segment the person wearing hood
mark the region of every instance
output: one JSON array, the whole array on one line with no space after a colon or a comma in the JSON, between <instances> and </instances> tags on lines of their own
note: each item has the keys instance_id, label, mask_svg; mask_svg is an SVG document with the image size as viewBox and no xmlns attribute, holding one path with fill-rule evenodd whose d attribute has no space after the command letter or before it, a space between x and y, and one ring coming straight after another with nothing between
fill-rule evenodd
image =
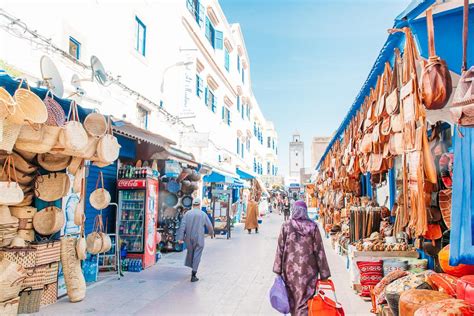
<instances>
[{"instance_id":1,"label":"person wearing hood","mask_svg":"<svg viewBox=\"0 0 474 316\"><path fill-rule=\"evenodd\" d=\"M290 305L291 315L302 316L308 315L308 301L314 296L317 279L324 280L330 278L330 272L321 236L317 224L308 218L306 202L298 201L293 205L291 218L282 225L281 231L278 240L278 244L274 263L273 272L281 276L286 285Z\"/></svg>"}]
</instances>

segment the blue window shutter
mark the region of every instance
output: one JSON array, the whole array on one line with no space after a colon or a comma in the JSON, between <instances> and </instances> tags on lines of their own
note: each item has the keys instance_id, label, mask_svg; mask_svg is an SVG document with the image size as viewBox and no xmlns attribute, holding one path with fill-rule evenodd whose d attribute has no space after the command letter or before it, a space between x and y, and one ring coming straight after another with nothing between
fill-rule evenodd
<instances>
[{"instance_id":1,"label":"blue window shutter","mask_svg":"<svg viewBox=\"0 0 474 316\"><path fill-rule=\"evenodd\" d=\"M211 44L213 44L212 41L213 41L211 29L211 23L208 17L206 17L205 34L205 36L209 39L207 40L211 41Z\"/></svg>"},{"instance_id":2,"label":"blue window shutter","mask_svg":"<svg viewBox=\"0 0 474 316\"><path fill-rule=\"evenodd\" d=\"M208 93L208 89L206 86L205 91L205 96L204 101L205 99L205 104L207 107L208 102L207 104Z\"/></svg>"},{"instance_id":3,"label":"blue window shutter","mask_svg":"<svg viewBox=\"0 0 474 316\"><path fill-rule=\"evenodd\" d=\"M241 148L241 155L243 159L244 157L244 144L242 141Z\"/></svg>"},{"instance_id":4,"label":"blue window shutter","mask_svg":"<svg viewBox=\"0 0 474 316\"><path fill-rule=\"evenodd\" d=\"M214 41L215 45L213 46L217 49L223 49L223 32L221 31L215 30Z\"/></svg>"},{"instance_id":5,"label":"blue window shutter","mask_svg":"<svg viewBox=\"0 0 474 316\"><path fill-rule=\"evenodd\" d=\"M229 109L228 111L227 123L230 127L231 123L231 113Z\"/></svg>"},{"instance_id":6,"label":"blue window shutter","mask_svg":"<svg viewBox=\"0 0 474 316\"><path fill-rule=\"evenodd\" d=\"M242 83L245 83L245 71L246 70L242 69Z\"/></svg>"},{"instance_id":7,"label":"blue window shutter","mask_svg":"<svg viewBox=\"0 0 474 316\"><path fill-rule=\"evenodd\" d=\"M224 121L225 117L225 108L226 107L222 106L222 121Z\"/></svg>"},{"instance_id":8,"label":"blue window shutter","mask_svg":"<svg viewBox=\"0 0 474 316\"><path fill-rule=\"evenodd\" d=\"M237 96L237 101L236 99L237 106L237 110L240 111L240 98L241 97Z\"/></svg>"},{"instance_id":9,"label":"blue window shutter","mask_svg":"<svg viewBox=\"0 0 474 316\"><path fill-rule=\"evenodd\" d=\"M241 70L240 67L240 57L241 56L237 55L237 67L239 74Z\"/></svg>"},{"instance_id":10,"label":"blue window shutter","mask_svg":"<svg viewBox=\"0 0 474 316\"><path fill-rule=\"evenodd\" d=\"M217 104L216 98L213 94L212 96L212 108L211 108L213 112L216 112Z\"/></svg>"},{"instance_id":11,"label":"blue window shutter","mask_svg":"<svg viewBox=\"0 0 474 316\"><path fill-rule=\"evenodd\" d=\"M237 145L237 154L239 154L240 148L240 141L238 137L237 138L237 143L236 141Z\"/></svg>"},{"instance_id":12,"label":"blue window shutter","mask_svg":"<svg viewBox=\"0 0 474 316\"><path fill-rule=\"evenodd\" d=\"M197 21L200 26L203 26L205 10L204 11L204 6L199 3L198 12L198 21Z\"/></svg>"}]
</instances>

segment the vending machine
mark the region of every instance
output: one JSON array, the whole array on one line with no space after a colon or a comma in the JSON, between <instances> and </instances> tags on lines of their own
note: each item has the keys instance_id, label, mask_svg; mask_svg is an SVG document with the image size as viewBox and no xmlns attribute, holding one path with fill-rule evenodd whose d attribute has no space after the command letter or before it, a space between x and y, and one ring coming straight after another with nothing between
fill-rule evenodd
<instances>
[{"instance_id":1,"label":"vending machine","mask_svg":"<svg viewBox=\"0 0 474 316\"><path fill-rule=\"evenodd\" d=\"M156 231L158 211L158 179L150 177L135 179L118 179L117 184L119 195L119 217L120 221L119 232L120 242L126 244L127 252L127 258L132 259L141 259L143 268L151 267L155 262L156 248Z\"/></svg>"}]
</instances>

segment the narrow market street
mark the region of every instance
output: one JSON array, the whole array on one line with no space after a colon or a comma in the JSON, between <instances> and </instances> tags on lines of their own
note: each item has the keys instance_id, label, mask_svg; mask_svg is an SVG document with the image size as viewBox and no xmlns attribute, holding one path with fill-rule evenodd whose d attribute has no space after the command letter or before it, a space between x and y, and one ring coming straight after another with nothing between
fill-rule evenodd
<instances>
[{"instance_id":1,"label":"narrow market street","mask_svg":"<svg viewBox=\"0 0 474 316\"><path fill-rule=\"evenodd\" d=\"M114 277L99 283L89 288L87 297L82 302L71 304L66 297L40 311L40 315L73 315L77 314L100 315L136 314L141 315L279 315L269 304L268 293L274 279L272 268L278 234L283 218L276 214L265 218L259 234L248 235L240 225L234 228L231 241L219 236L215 240L207 239L199 273L200 281L194 284L189 282L190 270L183 266L184 252L164 255L158 264L140 273L127 273L120 281ZM370 304L358 297L349 287L349 275L345 268L345 261L330 249L329 240L325 240L325 247L339 299L343 305L347 315L369 315Z\"/></svg>"}]
</instances>

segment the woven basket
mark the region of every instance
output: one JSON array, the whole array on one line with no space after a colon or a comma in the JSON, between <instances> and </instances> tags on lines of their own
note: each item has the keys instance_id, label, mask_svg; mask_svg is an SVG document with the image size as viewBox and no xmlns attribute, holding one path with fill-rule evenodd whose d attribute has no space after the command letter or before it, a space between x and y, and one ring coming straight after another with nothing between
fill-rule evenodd
<instances>
[{"instance_id":1,"label":"woven basket","mask_svg":"<svg viewBox=\"0 0 474 316\"><path fill-rule=\"evenodd\" d=\"M4 302L0 302L0 315L5 316L15 316L18 314L19 300L20 300L18 296L9 300Z\"/></svg>"},{"instance_id":2,"label":"woven basket","mask_svg":"<svg viewBox=\"0 0 474 316\"><path fill-rule=\"evenodd\" d=\"M96 189L90 194L89 199L91 206L98 210L101 210L106 208L110 205L111 198L110 194L104 187L103 175L101 171L100 170L96 183ZM99 187L99 184L101 184L101 187Z\"/></svg>"},{"instance_id":3,"label":"woven basket","mask_svg":"<svg viewBox=\"0 0 474 316\"><path fill-rule=\"evenodd\" d=\"M19 203L14 205L17 206L30 206L32 204L34 196L34 192L29 192L25 194L24 195L24 199Z\"/></svg>"},{"instance_id":4,"label":"woven basket","mask_svg":"<svg viewBox=\"0 0 474 316\"><path fill-rule=\"evenodd\" d=\"M56 126L42 125L40 131L41 129L41 136L40 140L35 141L31 139L23 138L18 138L15 145L15 150L21 150L36 153L46 153L52 150L58 141L59 135L61 131L61 127ZM21 136L23 132L27 126L24 126L21 131L20 136Z\"/></svg>"},{"instance_id":5,"label":"woven basket","mask_svg":"<svg viewBox=\"0 0 474 316\"><path fill-rule=\"evenodd\" d=\"M84 121L84 127L88 134L94 137L99 138L103 136L104 136L107 131L107 122L105 118L102 114L93 112L93 113L88 114Z\"/></svg>"},{"instance_id":6,"label":"woven basket","mask_svg":"<svg viewBox=\"0 0 474 316\"><path fill-rule=\"evenodd\" d=\"M56 233L60 231L65 222L65 217L63 211L59 208L54 206L50 206L36 213L33 219L33 224L35 231L42 235L51 235Z\"/></svg>"},{"instance_id":7,"label":"woven basket","mask_svg":"<svg viewBox=\"0 0 474 316\"><path fill-rule=\"evenodd\" d=\"M12 121L18 124L27 124L27 122L36 123L41 124L46 122L48 115L46 107L42 100L34 93L30 89L30 88L26 80L21 79L19 87L15 92L14 97L17 103L16 109L15 113L11 117ZM21 88L23 81L25 81L27 88Z\"/></svg>"},{"instance_id":8,"label":"woven basket","mask_svg":"<svg viewBox=\"0 0 474 316\"><path fill-rule=\"evenodd\" d=\"M15 167L15 169L23 173L29 174L37 171L38 167L37 167L25 160L22 156L15 152L11 154L14 161ZM3 164L8 156L7 154L0 154L0 163L2 163Z\"/></svg>"},{"instance_id":9,"label":"woven basket","mask_svg":"<svg viewBox=\"0 0 474 316\"><path fill-rule=\"evenodd\" d=\"M78 151L82 150L87 144L88 140L88 136L82 124L80 123L78 114L77 113L77 107L76 102L72 101L70 106L70 110L68 116L68 120L65 124L59 137L59 143L65 150Z\"/></svg>"},{"instance_id":10,"label":"woven basket","mask_svg":"<svg viewBox=\"0 0 474 316\"><path fill-rule=\"evenodd\" d=\"M116 137L110 134L107 134L100 139L97 146L97 156L100 162L111 162L116 161L119 156L120 149L121 147L118 142Z\"/></svg>"},{"instance_id":11,"label":"woven basket","mask_svg":"<svg viewBox=\"0 0 474 316\"><path fill-rule=\"evenodd\" d=\"M27 288L29 287L35 289L42 289L45 284L49 284L57 281L59 262L49 263L50 264L41 265L35 266L37 267L27 269L27 276L23 282L22 288Z\"/></svg>"},{"instance_id":12,"label":"woven basket","mask_svg":"<svg viewBox=\"0 0 474 316\"><path fill-rule=\"evenodd\" d=\"M32 175L21 172L19 170L15 170L16 176L16 177L15 181L20 184L23 185L27 186L31 184L34 179L34 176ZM2 173L0 173L0 181L7 181L9 180L8 176L8 172L6 169L6 172ZM13 168L10 168L10 169L13 174Z\"/></svg>"},{"instance_id":13,"label":"woven basket","mask_svg":"<svg viewBox=\"0 0 474 316\"><path fill-rule=\"evenodd\" d=\"M75 248L76 238L70 237L63 237L61 240L61 262L63 270L67 291L68 297L71 302L77 302L81 301L85 298L86 292L86 285L83 273L82 274L81 264L80 260L76 257L76 250Z\"/></svg>"},{"instance_id":14,"label":"woven basket","mask_svg":"<svg viewBox=\"0 0 474 316\"><path fill-rule=\"evenodd\" d=\"M44 290L41 299L41 303L39 305L44 306L56 303L57 301L57 290L58 292L57 282L53 282L55 283L47 284L44 286Z\"/></svg>"},{"instance_id":15,"label":"woven basket","mask_svg":"<svg viewBox=\"0 0 474 316\"><path fill-rule=\"evenodd\" d=\"M47 170L52 172L59 171L66 169L69 164L71 163L72 157L66 155L58 154L53 154L46 153L38 155L38 159L37 159L40 166Z\"/></svg>"},{"instance_id":16,"label":"woven basket","mask_svg":"<svg viewBox=\"0 0 474 316\"><path fill-rule=\"evenodd\" d=\"M32 152L21 150L15 148L15 152L17 153L24 159L28 162L30 163L35 159L37 154Z\"/></svg>"},{"instance_id":17,"label":"woven basket","mask_svg":"<svg viewBox=\"0 0 474 316\"><path fill-rule=\"evenodd\" d=\"M16 280L12 282L13 281L0 281L0 302L4 302L19 296L18 295L21 290L21 288L24 277ZM2 314L0 313L0 315L4 315Z\"/></svg>"},{"instance_id":18,"label":"woven basket","mask_svg":"<svg viewBox=\"0 0 474 316\"><path fill-rule=\"evenodd\" d=\"M55 201L62 198L69 193L70 189L70 180L69 176L65 173L50 173L50 174L37 177L35 184L35 196L39 198L44 201L51 202Z\"/></svg>"},{"instance_id":19,"label":"woven basket","mask_svg":"<svg viewBox=\"0 0 474 316\"><path fill-rule=\"evenodd\" d=\"M51 240L44 242L32 243L30 246L36 250L36 265L43 265L51 263L60 261L60 240Z\"/></svg>"},{"instance_id":20,"label":"woven basket","mask_svg":"<svg viewBox=\"0 0 474 316\"><path fill-rule=\"evenodd\" d=\"M18 224L18 230L33 230L33 223L32 218L28 219L24 218L20 218Z\"/></svg>"},{"instance_id":21,"label":"woven basket","mask_svg":"<svg viewBox=\"0 0 474 316\"><path fill-rule=\"evenodd\" d=\"M43 102L44 102L47 109L48 114L48 118L45 124L49 126L63 126L65 123L66 116L64 111L60 104L55 100L53 94L49 91L48 91Z\"/></svg>"},{"instance_id":22,"label":"woven basket","mask_svg":"<svg viewBox=\"0 0 474 316\"><path fill-rule=\"evenodd\" d=\"M101 253L101 251L103 243L102 235L98 232L92 232L87 236L86 240L87 248L87 252L91 253L92 254L97 254Z\"/></svg>"},{"instance_id":23,"label":"woven basket","mask_svg":"<svg viewBox=\"0 0 474 316\"><path fill-rule=\"evenodd\" d=\"M13 282L17 280L26 276L27 271L21 266L15 262L6 259L2 259L1 261L0 259L0 281L3 282Z\"/></svg>"},{"instance_id":24,"label":"woven basket","mask_svg":"<svg viewBox=\"0 0 474 316\"><path fill-rule=\"evenodd\" d=\"M7 248L2 248L0 251L0 259L8 260L16 263L24 268L32 268L36 266L36 250L32 248L23 248L19 249Z\"/></svg>"},{"instance_id":25,"label":"woven basket","mask_svg":"<svg viewBox=\"0 0 474 316\"><path fill-rule=\"evenodd\" d=\"M0 88L0 119L2 120L4 119L15 112L15 108L16 104L15 101L5 88L1 87Z\"/></svg>"},{"instance_id":26,"label":"woven basket","mask_svg":"<svg viewBox=\"0 0 474 316\"><path fill-rule=\"evenodd\" d=\"M80 157L73 157L67 169L70 174L72 174L77 177L77 172L82 170L84 169L83 167L84 159Z\"/></svg>"},{"instance_id":27,"label":"woven basket","mask_svg":"<svg viewBox=\"0 0 474 316\"><path fill-rule=\"evenodd\" d=\"M100 253L104 253L108 252L111 248L112 247L112 243L111 239L109 235L103 232L101 232L102 243L102 247L101 248Z\"/></svg>"},{"instance_id":28,"label":"woven basket","mask_svg":"<svg viewBox=\"0 0 474 316\"><path fill-rule=\"evenodd\" d=\"M19 314L27 314L34 313L38 312L40 308L41 298L43 294L43 288L39 289L25 288L20 293L20 297L18 311Z\"/></svg>"},{"instance_id":29,"label":"woven basket","mask_svg":"<svg viewBox=\"0 0 474 316\"><path fill-rule=\"evenodd\" d=\"M14 122L9 118L5 120L2 120L3 123L2 134L0 137L1 141L0 142L0 150L4 150L8 152L12 151L21 129L22 125L18 124Z\"/></svg>"},{"instance_id":30,"label":"woven basket","mask_svg":"<svg viewBox=\"0 0 474 316\"><path fill-rule=\"evenodd\" d=\"M79 260L85 260L87 256L87 243L85 238L81 236L81 237L78 238L76 242L76 254Z\"/></svg>"},{"instance_id":31,"label":"woven basket","mask_svg":"<svg viewBox=\"0 0 474 316\"><path fill-rule=\"evenodd\" d=\"M19 219L31 219L33 218L37 211L38 210L34 207L28 206L19 207L14 206L10 207L10 209L11 215Z\"/></svg>"}]
</instances>

